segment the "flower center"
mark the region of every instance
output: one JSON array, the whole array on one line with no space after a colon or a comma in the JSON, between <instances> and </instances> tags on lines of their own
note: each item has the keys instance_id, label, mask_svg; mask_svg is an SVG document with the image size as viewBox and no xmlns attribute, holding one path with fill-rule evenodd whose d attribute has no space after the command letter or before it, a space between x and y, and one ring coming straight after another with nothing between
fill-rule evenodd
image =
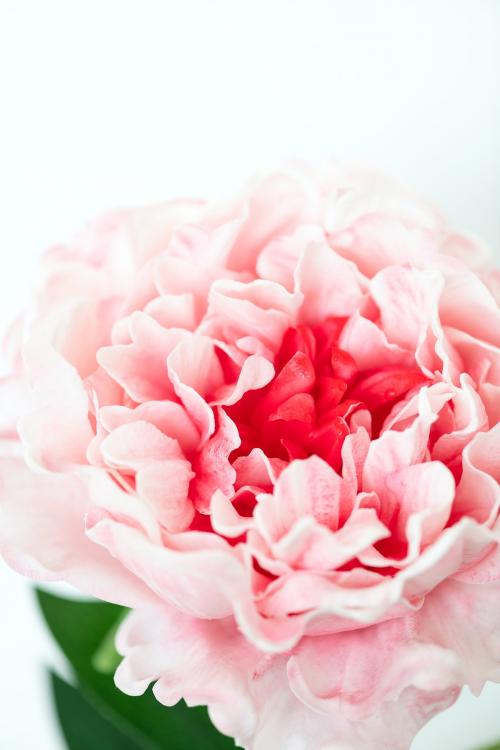
<instances>
[{"instance_id":1,"label":"flower center","mask_svg":"<svg viewBox=\"0 0 500 750\"><path fill-rule=\"evenodd\" d=\"M242 445L231 454L231 460L249 454L253 448L261 448L268 457L290 461L315 454L321 457L337 471L341 469L341 451L345 437L361 423L376 437L392 407L412 389L427 381L421 370L389 366L360 372L353 358L337 344L346 318L331 318L316 326L301 325L287 330L274 362L276 372L272 381L263 388L249 392L234 406L226 407L226 411L238 428Z\"/></svg>"}]
</instances>

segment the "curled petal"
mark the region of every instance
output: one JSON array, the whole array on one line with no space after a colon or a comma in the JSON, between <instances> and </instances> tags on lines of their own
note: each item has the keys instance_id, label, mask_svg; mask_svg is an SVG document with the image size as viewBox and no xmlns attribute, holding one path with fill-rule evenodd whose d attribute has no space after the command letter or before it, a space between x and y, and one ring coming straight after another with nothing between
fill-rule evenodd
<instances>
[{"instance_id":1,"label":"curled petal","mask_svg":"<svg viewBox=\"0 0 500 750\"><path fill-rule=\"evenodd\" d=\"M138 403L170 397L174 391L167 375L167 356L185 335L181 329L165 329L156 321L143 313L136 312L130 317L130 325L131 344L119 344L99 349L97 356L98 362L125 390L132 400Z\"/></svg>"}]
</instances>

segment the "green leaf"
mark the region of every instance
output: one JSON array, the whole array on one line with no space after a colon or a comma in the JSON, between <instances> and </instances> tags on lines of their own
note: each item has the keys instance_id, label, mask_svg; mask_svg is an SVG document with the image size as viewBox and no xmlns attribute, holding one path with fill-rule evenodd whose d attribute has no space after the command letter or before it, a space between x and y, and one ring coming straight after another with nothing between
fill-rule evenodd
<instances>
[{"instance_id":1,"label":"green leaf","mask_svg":"<svg viewBox=\"0 0 500 750\"><path fill-rule=\"evenodd\" d=\"M101 715L90 701L86 699L82 693L51 671L50 677L55 707L64 737L69 750L94 750L98 747L106 748L106 750L142 750L140 746Z\"/></svg>"},{"instance_id":2,"label":"green leaf","mask_svg":"<svg viewBox=\"0 0 500 750\"><path fill-rule=\"evenodd\" d=\"M92 659L109 632L122 620L126 613L126 609L117 605L91 600L79 600L60 597L40 589L36 589L36 596L45 621L49 629L62 651L77 673L82 675L91 674L95 671L92 665Z\"/></svg>"},{"instance_id":3,"label":"green leaf","mask_svg":"<svg viewBox=\"0 0 500 750\"><path fill-rule=\"evenodd\" d=\"M125 610L111 627L99 646L92 659L92 665L96 671L106 674L113 674L121 661L121 657L118 653L115 646L115 640L117 632L127 613Z\"/></svg>"},{"instance_id":4,"label":"green leaf","mask_svg":"<svg viewBox=\"0 0 500 750\"><path fill-rule=\"evenodd\" d=\"M500 750L500 740L499 742L492 745L488 745L487 747L483 747L476 749L479 750Z\"/></svg>"},{"instance_id":5,"label":"green leaf","mask_svg":"<svg viewBox=\"0 0 500 750\"><path fill-rule=\"evenodd\" d=\"M150 688L143 696L131 697L124 694L115 687L112 675L96 669L94 661L104 643L127 612L124 608L109 603L94 601L82 601L59 597L37 588L36 593L41 610L47 625L64 654L72 665L79 685L86 699L120 731L127 736L132 736L142 750L235 750L234 740L220 734L211 724L205 707L188 708L183 701L168 709L157 702Z\"/></svg>"}]
</instances>

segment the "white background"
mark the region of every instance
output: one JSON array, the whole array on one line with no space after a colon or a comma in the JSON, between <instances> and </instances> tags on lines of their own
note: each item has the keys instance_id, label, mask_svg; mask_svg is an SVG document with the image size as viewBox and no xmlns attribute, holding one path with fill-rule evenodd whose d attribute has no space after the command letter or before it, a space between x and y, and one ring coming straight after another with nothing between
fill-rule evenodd
<instances>
[{"instance_id":1,"label":"white background","mask_svg":"<svg viewBox=\"0 0 500 750\"><path fill-rule=\"evenodd\" d=\"M392 172L440 204L456 227L479 234L500 253L500 3L496 0L158 0L0 0L0 322L4 324L22 304L36 255L47 244L68 237L88 219L107 208L153 201L176 195L210 195L229 190L246 177L288 157L366 159ZM62 745L51 717L42 664L55 658L52 647L38 621L27 585L0 564L2 612L0 616L0 748L19 750L61 750ZM467 750L480 742L500 737L500 689L490 686L477 702L465 693L455 707L430 723L414 744L414 750Z\"/></svg>"}]
</instances>

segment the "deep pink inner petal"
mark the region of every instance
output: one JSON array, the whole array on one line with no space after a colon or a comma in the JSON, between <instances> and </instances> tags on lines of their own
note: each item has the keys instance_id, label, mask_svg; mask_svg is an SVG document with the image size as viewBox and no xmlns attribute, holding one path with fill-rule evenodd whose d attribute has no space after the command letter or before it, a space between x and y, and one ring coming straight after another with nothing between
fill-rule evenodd
<instances>
[{"instance_id":1,"label":"deep pink inner petal","mask_svg":"<svg viewBox=\"0 0 500 750\"><path fill-rule=\"evenodd\" d=\"M253 448L261 448L268 457L288 461L316 454L325 460L338 472L341 467L341 452L344 439L351 433L350 420L355 412L365 410L371 413L373 428L372 437L376 437L391 408L412 389L425 383L427 379L418 368L384 367L376 371L359 372L353 357L336 345L345 322L345 318L329 318L323 324L312 327L303 325L287 329L275 359L276 375L265 388L247 392L240 401L225 409L238 428L242 443L230 456L232 461L238 457L248 455Z\"/></svg>"}]
</instances>

